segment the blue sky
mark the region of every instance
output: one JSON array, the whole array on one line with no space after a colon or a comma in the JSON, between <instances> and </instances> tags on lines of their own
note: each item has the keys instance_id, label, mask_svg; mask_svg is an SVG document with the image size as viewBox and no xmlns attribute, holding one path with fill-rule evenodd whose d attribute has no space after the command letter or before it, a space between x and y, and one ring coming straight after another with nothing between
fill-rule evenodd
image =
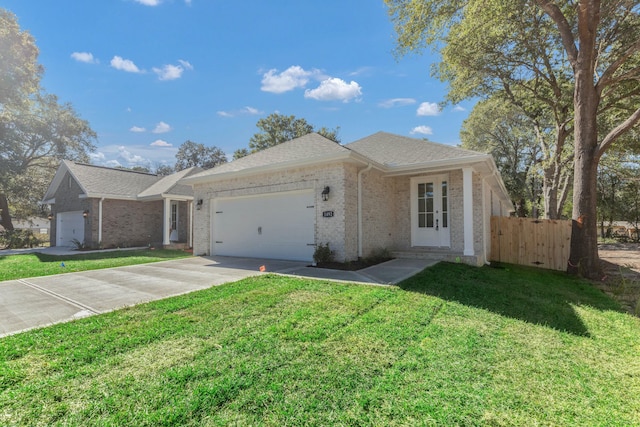
<instances>
[{"instance_id":1,"label":"blue sky","mask_svg":"<svg viewBox=\"0 0 640 427\"><path fill-rule=\"evenodd\" d=\"M92 158L96 165L154 167L161 164L174 165L177 148L187 140L221 148L230 157L235 149L247 147L250 137L257 132L256 121L274 112L304 118L315 127L340 128L341 142L348 143L381 130L448 144L459 144L459 128L474 104L437 107L444 99L447 86L430 76L430 65L438 59L429 52L396 59L392 53L395 37L383 0L264 1L172 0L0 0L0 6L15 13L21 28L34 35L45 71L42 83L46 90L72 105L98 134L97 149Z\"/></svg>"}]
</instances>

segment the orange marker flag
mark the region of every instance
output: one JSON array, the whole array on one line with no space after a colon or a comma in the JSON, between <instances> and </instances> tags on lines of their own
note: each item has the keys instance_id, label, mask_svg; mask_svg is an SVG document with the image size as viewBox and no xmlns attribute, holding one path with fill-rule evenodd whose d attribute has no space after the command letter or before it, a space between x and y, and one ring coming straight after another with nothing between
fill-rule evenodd
<instances>
[{"instance_id":1,"label":"orange marker flag","mask_svg":"<svg viewBox=\"0 0 640 427\"><path fill-rule=\"evenodd\" d=\"M266 269L265 265L263 265L259 267L259 271L261 272L265 272L266 270Z\"/></svg>"}]
</instances>

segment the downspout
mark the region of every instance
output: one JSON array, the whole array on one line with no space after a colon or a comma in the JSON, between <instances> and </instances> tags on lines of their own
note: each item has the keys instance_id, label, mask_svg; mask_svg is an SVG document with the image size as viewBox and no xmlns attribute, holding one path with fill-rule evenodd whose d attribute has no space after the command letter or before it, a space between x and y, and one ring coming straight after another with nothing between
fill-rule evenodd
<instances>
[{"instance_id":1,"label":"downspout","mask_svg":"<svg viewBox=\"0 0 640 427\"><path fill-rule=\"evenodd\" d=\"M103 205L104 197L99 200L98 221L98 244L101 248L102 247L102 243L103 221Z\"/></svg>"},{"instance_id":2,"label":"downspout","mask_svg":"<svg viewBox=\"0 0 640 427\"><path fill-rule=\"evenodd\" d=\"M362 174L372 169L373 164L369 163L367 167L359 171L357 176L358 194L358 213L357 217L358 223L358 257L361 258L363 257L363 230L362 207Z\"/></svg>"}]
</instances>

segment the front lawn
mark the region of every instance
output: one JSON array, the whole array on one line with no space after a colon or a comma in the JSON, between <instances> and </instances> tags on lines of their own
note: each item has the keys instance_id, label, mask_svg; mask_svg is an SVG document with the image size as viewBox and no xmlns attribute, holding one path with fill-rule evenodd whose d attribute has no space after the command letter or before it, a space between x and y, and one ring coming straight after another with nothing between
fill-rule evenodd
<instances>
[{"instance_id":1,"label":"front lawn","mask_svg":"<svg viewBox=\"0 0 640 427\"><path fill-rule=\"evenodd\" d=\"M57 256L36 253L2 256L0 251L0 281L65 273L116 267L148 263L191 256L188 252L173 250L146 250L130 250L99 252L90 252L71 255Z\"/></svg>"},{"instance_id":2,"label":"front lawn","mask_svg":"<svg viewBox=\"0 0 640 427\"><path fill-rule=\"evenodd\" d=\"M121 425L152 426L267 425L272 426L333 425L465 425L553 425L572 426L637 425L640 418L640 319L621 312L615 302L587 283L561 274L517 267L479 269L457 264L439 264L403 283L401 288L342 284L271 275L256 277L198 292L0 339L0 425Z\"/></svg>"}]
</instances>

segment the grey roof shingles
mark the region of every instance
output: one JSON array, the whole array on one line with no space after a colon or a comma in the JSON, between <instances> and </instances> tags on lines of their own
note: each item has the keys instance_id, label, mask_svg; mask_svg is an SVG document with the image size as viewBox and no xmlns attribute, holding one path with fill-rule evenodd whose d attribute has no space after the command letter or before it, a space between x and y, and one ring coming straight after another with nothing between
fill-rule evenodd
<instances>
[{"instance_id":1,"label":"grey roof shingles","mask_svg":"<svg viewBox=\"0 0 640 427\"><path fill-rule=\"evenodd\" d=\"M348 144L345 147L382 165L393 167L409 166L450 159L458 159L485 156L485 154L456 147L384 132L379 132Z\"/></svg>"},{"instance_id":2,"label":"grey roof shingles","mask_svg":"<svg viewBox=\"0 0 640 427\"><path fill-rule=\"evenodd\" d=\"M155 175L145 173L77 163L66 161L66 165L72 174L83 188L87 195L91 197L97 195L106 196L110 195L114 196L136 198L138 194L157 182L162 178Z\"/></svg>"},{"instance_id":3,"label":"grey roof shingles","mask_svg":"<svg viewBox=\"0 0 640 427\"><path fill-rule=\"evenodd\" d=\"M339 144L324 137L316 133L311 133L303 136L257 152L225 164L219 165L213 168L192 176L195 177L203 177L232 172L236 172L268 166L275 166L286 163L315 158L321 158L333 155L348 154L348 150Z\"/></svg>"}]
</instances>

